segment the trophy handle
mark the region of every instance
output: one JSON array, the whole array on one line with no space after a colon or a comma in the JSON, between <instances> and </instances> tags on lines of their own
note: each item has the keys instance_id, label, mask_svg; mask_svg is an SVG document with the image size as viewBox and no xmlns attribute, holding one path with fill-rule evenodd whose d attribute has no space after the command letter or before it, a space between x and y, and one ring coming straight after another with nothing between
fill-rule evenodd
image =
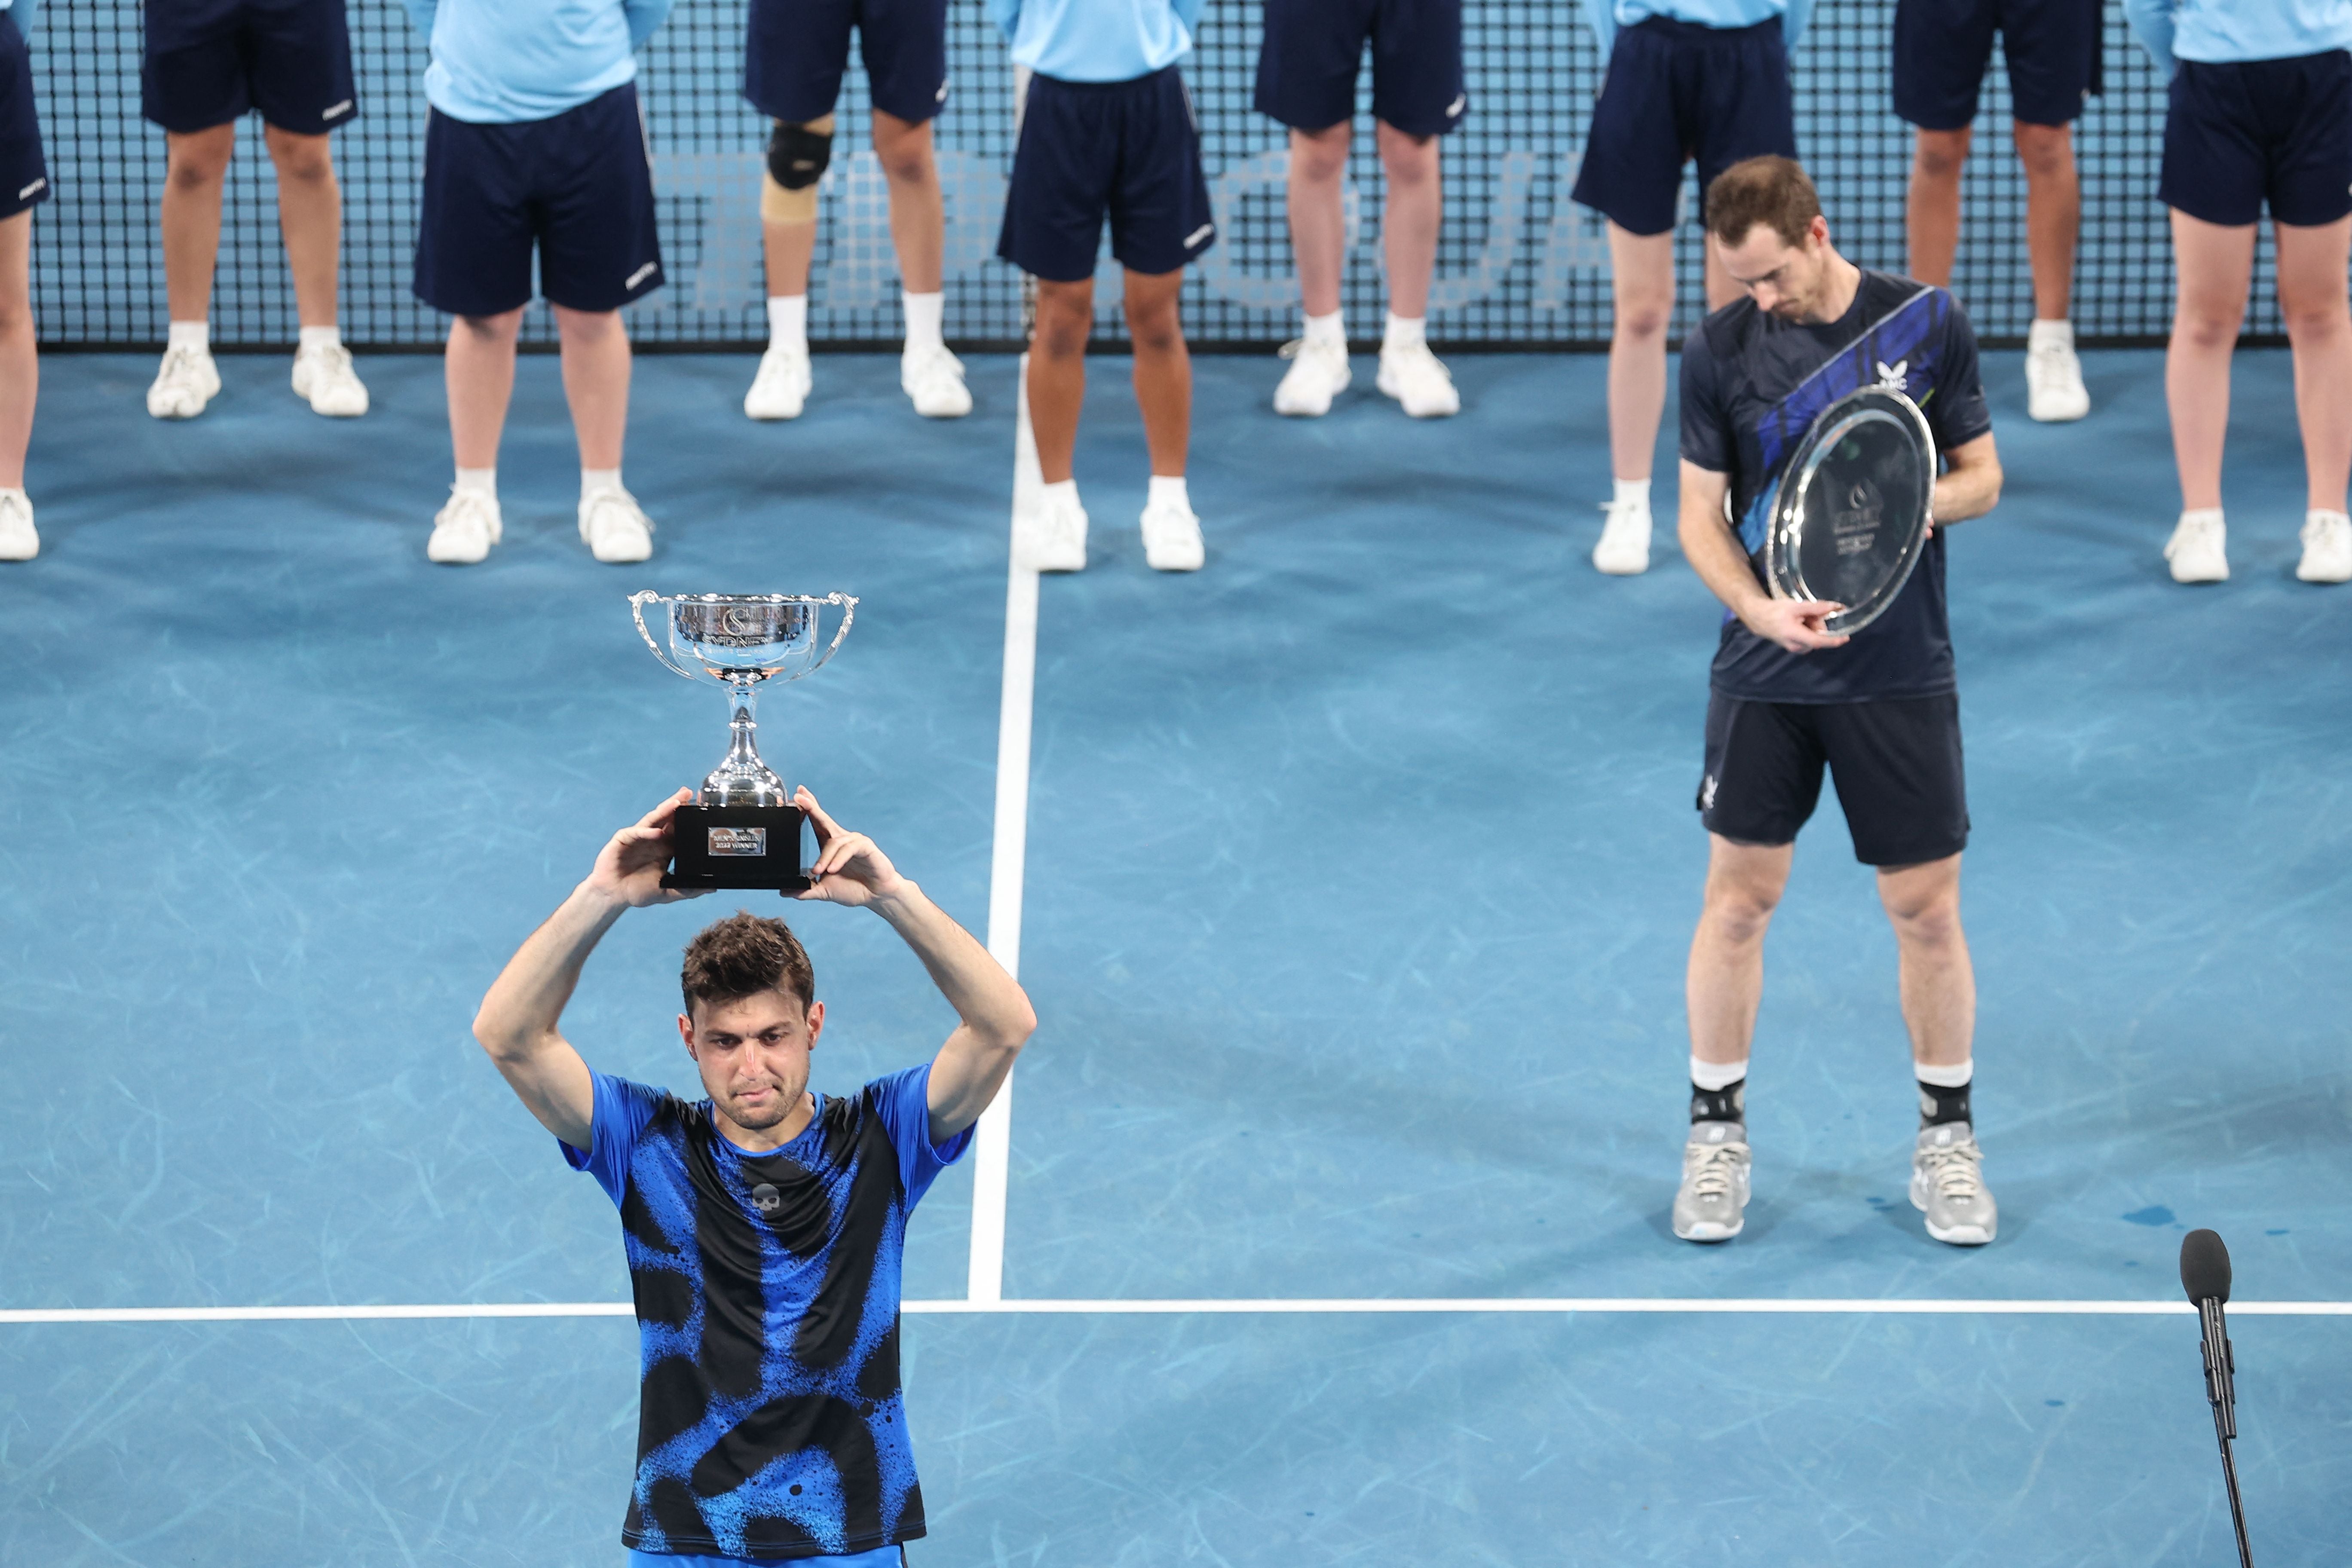
<instances>
[{"instance_id":1,"label":"trophy handle","mask_svg":"<svg viewBox=\"0 0 2352 1568\"><path fill-rule=\"evenodd\" d=\"M858 599L855 596L835 592L818 603L839 605L844 610L842 620L835 637L823 653L803 674L813 673L829 660L842 644L852 626Z\"/></svg>"},{"instance_id":2,"label":"trophy handle","mask_svg":"<svg viewBox=\"0 0 2352 1568\"><path fill-rule=\"evenodd\" d=\"M646 590L631 595L628 601L635 626L649 649L663 665L673 672L691 680L700 679L704 677L684 668L653 637L643 618L643 609L647 603L663 603L662 596L654 591Z\"/></svg>"}]
</instances>

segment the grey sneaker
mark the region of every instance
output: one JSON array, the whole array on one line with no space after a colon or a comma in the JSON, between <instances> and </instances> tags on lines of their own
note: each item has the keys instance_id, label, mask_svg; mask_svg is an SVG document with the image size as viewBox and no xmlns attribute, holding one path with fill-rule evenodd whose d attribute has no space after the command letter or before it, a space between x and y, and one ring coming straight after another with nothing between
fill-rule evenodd
<instances>
[{"instance_id":1,"label":"grey sneaker","mask_svg":"<svg viewBox=\"0 0 2352 1568\"><path fill-rule=\"evenodd\" d=\"M1921 1129L1917 1136L1910 1190L1911 1203L1925 1214L1927 1232L1936 1240L1959 1246L1980 1246L1993 1241L1997 1228L1996 1203L1984 1184L1980 1169L1981 1152L1969 1122L1953 1122Z\"/></svg>"},{"instance_id":2,"label":"grey sneaker","mask_svg":"<svg viewBox=\"0 0 2352 1568\"><path fill-rule=\"evenodd\" d=\"M1742 1122L1709 1121L1692 1123L1685 1149L1682 1182L1673 1206L1673 1229L1680 1239L1706 1243L1724 1241L1737 1236L1744 1226L1744 1208L1750 1192L1750 1152Z\"/></svg>"}]
</instances>

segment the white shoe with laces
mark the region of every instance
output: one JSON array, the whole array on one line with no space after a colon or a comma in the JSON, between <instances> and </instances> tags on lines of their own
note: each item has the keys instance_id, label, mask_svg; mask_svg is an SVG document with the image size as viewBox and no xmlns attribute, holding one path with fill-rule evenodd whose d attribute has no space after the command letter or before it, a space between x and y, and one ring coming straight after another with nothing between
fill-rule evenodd
<instances>
[{"instance_id":1,"label":"white shoe with laces","mask_svg":"<svg viewBox=\"0 0 2352 1568\"><path fill-rule=\"evenodd\" d=\"M1751 1153L1743 1122L1706 1120L1691 1124L1686 1142L1682 1181L1672 1207L1671 1223L1675 1237L1689 1241L1713 1244L1735 1237L1744 1226L1744 1208L1749 1198L1751 1186Z\"/></svg>"},{"instance_id":2,"label":"white shoe with laces","mask_svg":"<svg viewBox=\"0 0 2352 1568\"><path fill-rule=\"evenodd\" d=\"M2182 511L2174 531L2164 551L2174 581L2184 584L2224 582L2230 577L2226 553L2226 530L2223 513L2218 509Z\"/></svg>"},{"instance_id":3,"label":"white shoe with laces","mask_svg":"<svg viewBox=\"0 0 2352 1568\"><path fill-rule=\"evenodd\" d=\"M212 397L219 394L222 384L214 358L205 348L184 344L167 348L155 380L148 390L146 403L150 416L161 419L187 419L201 414Z\"/></svg>"},{"instance_id":4,"label":"white shoe with laces","mask_svg":"<svg viewBox=\"0 0 2352 1568\"><path fill-rule=\"evenodd\" d=\"M1353 376L1344 337L1300 338L1283 344L1278 355L1292 362L1274 394L1273 405L1277 414L1288 416L1317 417L1328 414L1337 395L1349 385Z\"/></svg>"},{"instance_id":5,"label":"white shoe with laces","mask_svg":"<svg viewBox=\"0 0 2352 1568\"><path fill-rule=\"evenodd\" d=\"M772 346L763 353L752 384L745 395L744 413L754 420L787 420L800 417L813 387L813 374L806 350L782 345Z\"/></svg>"},{"instance_id":6,"label":"white shoe with laces","mask_svg":"<svg viewBox=\"0 0 2352 1568\"><path fill-rule=\"evenodd\" d=\"M1460 397L1448 371L1429 348L1425 341L1417 341L1381 349L1376 378L1377 390L1399 402L1407 415L1416 418L1448 417L1460 412Z\"/></svg>"},{"instance_id":7,"label":"white shoe with laces","mask_svg":"<svg viewBox=\"0 0 2352 1568\"><path fill-rule=\"evenodd\" d=\"M1607 575L1630 575L1644 574L1650 565L1653 524L1651 510L1645 501L1603 502L1601 507L1605 518L1603 533L1592 552L1594 568Z\"/></svg>"},{"instance_id":8,"label":"white shoe with laces","mask_svg":"<svg viewBox=\"0 0 2352 1568\"><path fill-rule=\"evenodd\" d=\"M932 345L902 353L901 385L919 415L928 418L958 418L968 415L972 409L972 398L964 380L965 369L960 359L943 346Z\"/></svg>"},{"instance_id":9,"label":"white shoe with laces","mask_svg":"<svg viewBox=\"0 0 2352 1568\"><path fill-rule=\"evenodd\" d=\"M1063 495L1049 493L1036 512L1019 518L1015 530L1014 554L1017 562L1031 571L1064 573L1084 571L1087 562L1087 514L1074 494Z\"/></svg>"},{"instance_id":10,"label":"white shoe with laces","mask_svg":"<svg viewBox=\"0 0 2352 1568\"><path fill-rule=\"evenodd\" d=\"M2071 422L2086 416L2091 404L2083 380L2079 360L2070 340L2049 335L2030 344L2026 363L2030 417L2038 422Z\"/></svg>"},{"instance_id":11,"label":"white shoe with laces","mask_svg":"<svg viewBox=\"0 0 2352 1568\"><path fill-rule=\"evenodd\" d=\"M2352 518L2340 511L2310 510L2300 533L2303 553L2295 574L2300 581L2317 584L2341 584L2352 580Z\"/></svg>"},{"instance_id":12,"label":"white shoe with laces","mask_svg":"<svg viewBox=\"0 0 2352 1568\"><path fill-rule=\"evenodd\" d=\"M1149 503L1140 517L1140 530L1148 564L1160 572L1192 572L1202 568L1206 553L1197 515L1188 507L1169 500Z\"/></svg>"},{"instance_id":13,"label":"white shoe with laces","mask_svg":"<svg viewBox=\"0 0 2352 1568\"><path fill-rule=\"evenodd\" d=\"M328 343L299 351L292 365L291 384L294 395L306 400L315 414L331 417L356 417L367 414L370 405L368 391L356 374L351 353L341 343Z\"/></svg>"},{"instance_id":14,"label":"white shoe with laces","mask_svg":"<svg viewBox=\"0 0 2352 1568\"><path fill-rule=\"evenodd\" d=\"M1981 1177L1981 1152L1968 1122L1950 1122L1921 1129L1916 1137L1910 1195L1913 1205L1924 1213L1927 1230L1932 1238L1955 1246L1981 1246L1993 1240L1997 1232L1997 1207Z\"/></svg>"},{"instance_id":15,"label":"white shoe with laces","mask_svg":"<svg viewBox=\"0 0 2352 1568\"><path fill-rule=\"evenodd\" d=\"M499 504L494 497L477 490L453 490L450 500L436 515L426 550L428 560L443 564L469 564L480 563L501 537L502 522Z\"/></svg>"},{"instance_id":16,"label":"white shoe with laces","mask_svg":"<svg viewBox=\"0 0 2352 1568\"><path fill-rule=\"evenodd\" d=\"M608 563L633 563L650 558L654 525L626 489L604 489L583 499L579 506L579 531L597 562Z\"/></svg>"},{"instance_id":17,"label":"white shoe with laces","mask_svg":"<svg viewBox=\"0 0 2352 1568\"><path fill-rule=\"evenodd\" d=\"M33 512L28 498L21 489L0 490L0 562L20 562L33 560L39 552L39 540L34 524Z\"/></svg>"}]
</instances>

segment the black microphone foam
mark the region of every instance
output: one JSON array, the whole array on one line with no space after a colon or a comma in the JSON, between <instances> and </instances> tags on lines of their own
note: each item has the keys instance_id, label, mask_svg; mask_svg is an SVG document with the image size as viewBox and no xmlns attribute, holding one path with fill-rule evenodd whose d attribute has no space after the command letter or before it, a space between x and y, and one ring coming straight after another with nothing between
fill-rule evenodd
<instances>
[{"instance_id":1,"label":"black microphone foam","mask_svg":"<svg viewBox=\"0 0 2352 1568\"><path fill-rule=\"evenodd\" d=\"M2231 1268L2229 1255L2221 1237L2210 1228L2190 1231L2183 1239L2179 1259L2180 1280L2190 1302L2210 1300L2227 1303L2231 1293Z\"/></svg>"}]
</instances>

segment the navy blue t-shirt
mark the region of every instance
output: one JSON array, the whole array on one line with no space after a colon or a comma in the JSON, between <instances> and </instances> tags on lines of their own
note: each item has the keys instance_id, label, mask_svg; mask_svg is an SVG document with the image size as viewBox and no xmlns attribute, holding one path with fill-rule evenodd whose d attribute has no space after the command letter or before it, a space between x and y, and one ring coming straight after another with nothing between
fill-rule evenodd
<instances>
[{"instance_id":1,"label":"navy blue t-shirt","mask_svg":"<svg viewBox=\"0 0 2352 1568\"><path fill-rule=\"evenodd\" d=\"M1987 435L1992 425L1981 389L1977 346L1967 319L1947 290L1864 268L1853 306L1834 322L1805 323L1774 317L1745 298L1706 317L1686 340L1680 368L1681 457L1699 468L1727 475L1741 542L1761 584L1769 513L1780 473L1823 408L1858 388L1883 384L1905 393L1924 413L1939 452ZM1758 637L1734 616L1727 615L1712 671L1713 689L1724 696L1765 701L1822 703L1937 696L1957 689L1945 599L1945 530L1937 528L1906 587L1883 615L1841 647L1799 654Z\"/></svg>"},{"instance_id":2,"label":"navy blue t-shirt","mask_svg":"<svg viewBox=\"0 0 2352 1568\"><path fill-rule=\"evenodd\" d=\"M562 1145L568 1163L593 1174L619 1208L641 1339L642 1382L637 1469L622 1539L645 1552L772 1559L859 1553L922 1536L926 1527L900 1391L898 1342L901 1262L907 1217L934 1180L970 1143L970 1129L935 1148L929 1137L927 1065L874 1080L852 1099L820 1096L811 1126L774 1152L740 1151L715 1129L709 1100L690 1101L621 1079L595 1073L591 1150Z\"/></svg>"}]
</instances>

